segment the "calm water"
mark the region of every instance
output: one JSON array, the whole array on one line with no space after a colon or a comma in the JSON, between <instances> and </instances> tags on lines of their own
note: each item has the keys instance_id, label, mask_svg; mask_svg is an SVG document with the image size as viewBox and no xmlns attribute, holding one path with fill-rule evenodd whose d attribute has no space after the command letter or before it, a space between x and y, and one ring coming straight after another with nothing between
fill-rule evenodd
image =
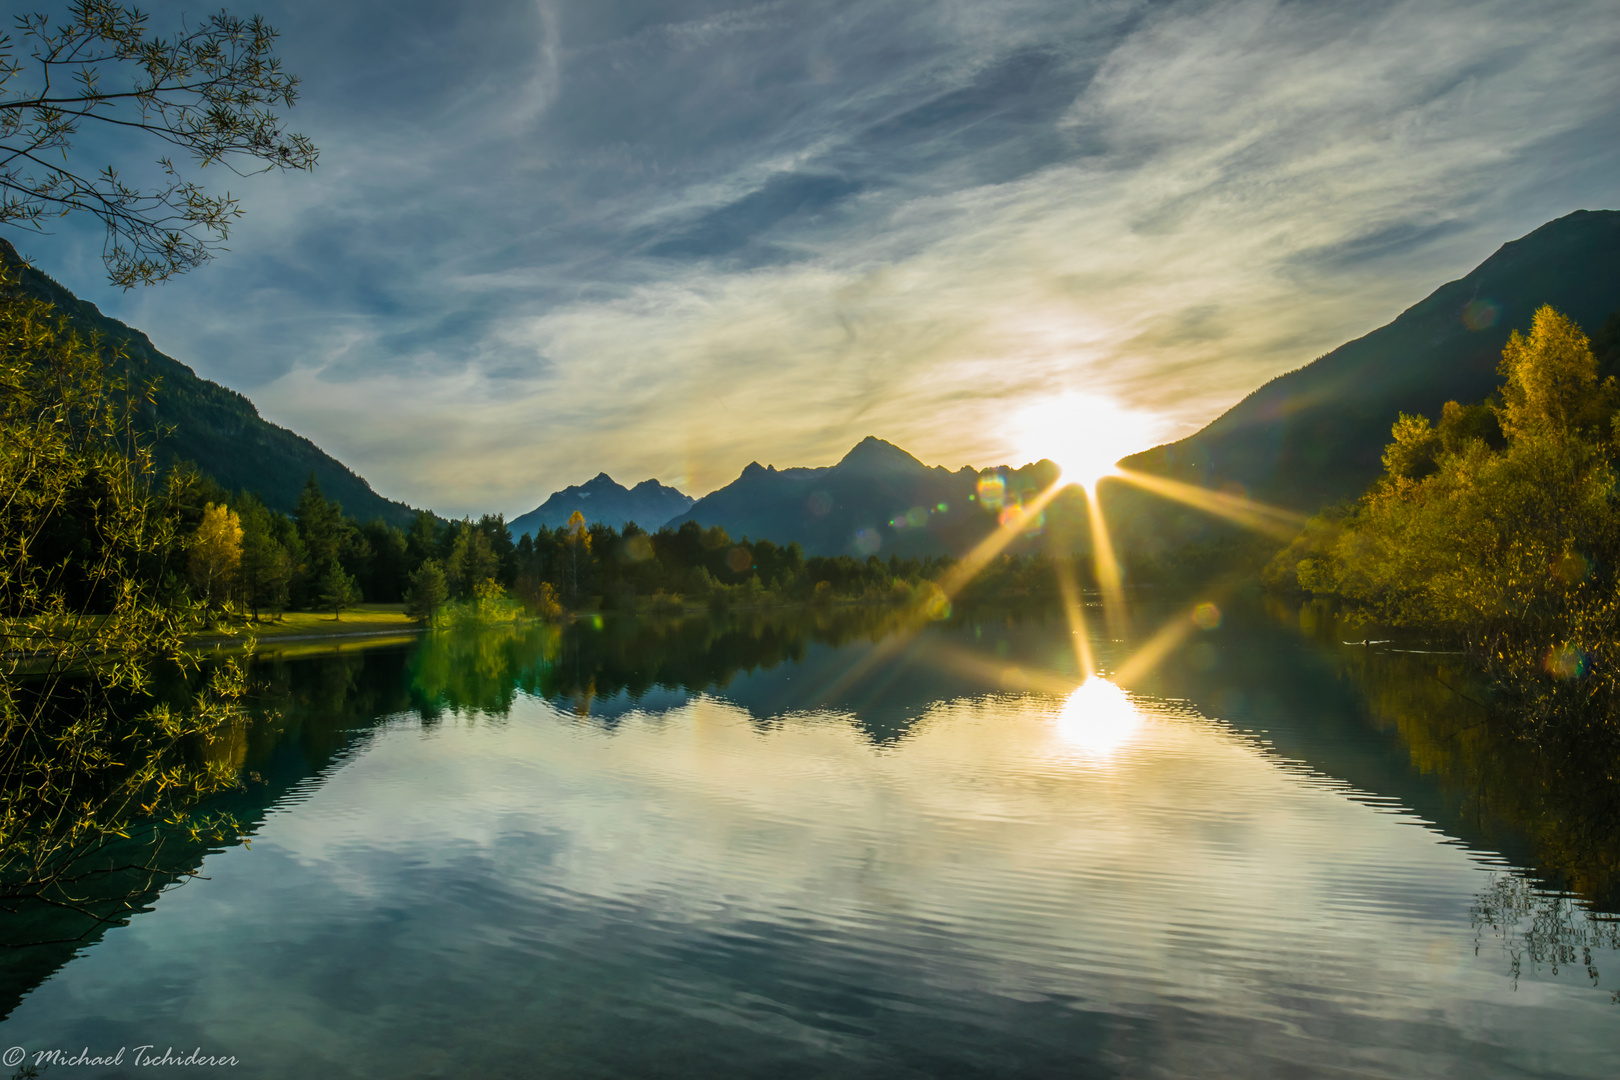
<instances>
[{"instance_id":1,"label":"calm water","mask_svg":"<svg viewBox=\"0 0 1620 1080\"><path fill-rule=\"evenodd\" d=\"M251 827L250 843L196 855L204 878L153 897L150 909L77 948L12 955L1 1046L127 1054L123 1067L53 1067L46 1075L151 1075L129 1059L144 1044L236 1057L232 1077L1595 1076L1620 1074L1620 955L1614 950L1611 823L1569 817L1449 689L1445 658L1348 648L1289 613L1254 611L1169 639L1161 663L1124 681L1080 681L1073 633L1062 619L962 618L917 629L873 612L499 633L257 663L278 718L220 748L258 778L231 806ZM1114 674L1182 608L1144 606L1120 641L1092 632L1096 666Z\"/></svg>"}]
</instances>

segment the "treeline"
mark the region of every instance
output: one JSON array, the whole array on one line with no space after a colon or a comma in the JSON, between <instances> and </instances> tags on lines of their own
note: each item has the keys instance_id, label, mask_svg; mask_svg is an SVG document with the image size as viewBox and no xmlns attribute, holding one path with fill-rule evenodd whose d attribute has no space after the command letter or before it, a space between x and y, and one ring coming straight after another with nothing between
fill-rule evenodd
<instances>
[{"instance_id":1,"label":"treeline","mask_svg":"<svg viewBox=\"0 0 1620 1080\"><path fill-rule=\"evenodd\" d=\"M1401 415L1384 456L1385 474L1358 503L1318 515L1266 570L1267 584L1346 600L1375 620L1440 635L1460 645L1535 731L1558 722L1612 727L1620 689L1620 436L1620 317L1611 317L1594 343L1570 319L1546 306L1537 312L1527 337L1514 331L1502 355L1500 395L1482 403L1447 403L1438 418Z\"/></svg>"},{"instance_id":2,"label":"treeline","mask_svg":"<svg viewBox=\"0 0 1620 1080\"><path fill-rule=\"evenodd\" d=\"M570 610L750 605L839 599L869 601L918 598L954 561L948 558L900 559L806 556L799 545L732 537L720 526L705 528L691 522L649 533L631 522L620 528L585 521L578 513L565 527L539 529L514 541L502 514L450 522L420 511L407 532L379 519L362 524L347 516L311 476L292 515L270 510L254 493L229 494L208 478L194 472L170 482L184 493L175 502L189 540L186 578L195 600L215 609L234 607L258 619L287 610L342 610L361 602L406 604L409 611L425 618L454 604L505 604L533 615L552 616Z\"/></svg>"}]
</instances>

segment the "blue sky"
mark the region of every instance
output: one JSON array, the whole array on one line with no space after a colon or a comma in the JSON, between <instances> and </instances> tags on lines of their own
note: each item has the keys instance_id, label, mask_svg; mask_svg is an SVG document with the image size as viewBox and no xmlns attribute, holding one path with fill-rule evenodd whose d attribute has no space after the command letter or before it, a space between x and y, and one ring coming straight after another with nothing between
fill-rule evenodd
<instances>
[{"instance_id":1,"label":"blue sky","mask_svg":"<svg viewBox=\"0 0 1620 1080\"><path fill-rule=\"evenodd\" d=\"M307 435L390 495L449 514L528 511L552 491L605 470L627 485L653 475L697 495L729 481L752 459L779 466L827 464L870 433L948 467L1022 461L1017 417L1053 395L1082 393L1148 416L1159 440L1192 432L1259 384L1381 324L1507 242L1572 209L1620 206L1620 22L1611 3L1140 3L1028 0L731 3L607 0L345 3L290 1L254 6L283 32L281 54L305 84L290 118L323 152L315 174L228 179L248 212L220 259L165 286L123 294L106 286L93 228L7 237L75 292L149 333L160 349L253 399L268 418ZM153 27L173 26L185 7L156 4Z\"/></svg>"}]
</instances>

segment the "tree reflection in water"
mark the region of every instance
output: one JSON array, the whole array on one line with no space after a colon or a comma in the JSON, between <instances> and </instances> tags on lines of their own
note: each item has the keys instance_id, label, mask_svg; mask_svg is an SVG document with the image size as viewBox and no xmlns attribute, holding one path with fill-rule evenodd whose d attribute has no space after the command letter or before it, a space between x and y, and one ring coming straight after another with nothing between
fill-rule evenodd
<instances>
[{"instance_id":1,"label":"tree reflection in water","mask_svg":"<svg viewBox=\"0 0 1620 1080\"><path fill-rule=\"evenodd\" d=\"M1527 967L1533 973L1545 967L1554 975L1579 964L1596 987L1601 978L1594 956L1594 949L1620 950L1620 918L1594 911L1576 896L1540 889L1520 875L1505 873L1494 877L1489 888L1480 893L1471 911L1476 932L1475 951L1477 955L1487 932L1498 940L1509 961L1514 988ZM1615 990L1611 998L1620 1005L1620 990Z\"/></svg>"},{"instance_id":2,"label":"tree reflection in water","mask_svg":"<svg viewBox=\"0 0 1620 1080\"><path fill-rule=\"evenodd\" d=\"M1620 703L1582 695L1565 695L1561 714L1539 725L1539 738L1531 739L1513 703L1496 699L1444 645L1393 640L1386 649L1345 645L1368 635L1340 620L1330 605L1314 601L1295 608L1272 603L1270 617L1298 626L1364 699L1367 718L1376 727L1395 734L1415 769L1442 789L1447 804L1437 823L1477 847L1502 852L1531 871L1499 873L1477 897L1472 912L1475 929L1500 939L1515 985L1527 966L1557 972L1580 964L1596 985L1595 949L1620 949L1620 745L1615 723ZM1544 701L1537 715L1548 720Z\"/></svg>"}]
</instances>

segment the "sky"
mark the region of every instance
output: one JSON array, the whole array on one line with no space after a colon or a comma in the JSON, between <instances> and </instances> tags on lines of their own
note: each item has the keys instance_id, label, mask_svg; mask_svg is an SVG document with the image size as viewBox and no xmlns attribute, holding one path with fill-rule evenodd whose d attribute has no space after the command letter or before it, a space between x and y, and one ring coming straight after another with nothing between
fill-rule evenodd
<instances>
[{"instance_id":1,"label":"sky","mask_svg":"<svg viewBox=\"0 0 1620 1080\"><path fill-rule=\"evenodd\" d=\"M5 232L40 267L198 372L250 396L267 418L307 436L390 496L449 515L527 512L552 492L605 471L627 485L653 476L697 496L731 481L746 464L828 465L869 434L951 468L1030 461L1065 424L1029 427L1057 401L1081 402L1069 435L1126 416L1121 454L1194 432L1259 385L1383 324L1508 241L1573 210L1620 207L1620 25L1611 2L1142 3L1081 0L714 0L279 1L252 6L282 32L279 54L304 83L288 122L322 150L315 172L201 179L240 197L247 214L216 261L162 286L122 293L106 284L95 223L64 223L49 237ZM184 5L154 3L153 29L178 26Z\"/></svg>"}]
</instances>

